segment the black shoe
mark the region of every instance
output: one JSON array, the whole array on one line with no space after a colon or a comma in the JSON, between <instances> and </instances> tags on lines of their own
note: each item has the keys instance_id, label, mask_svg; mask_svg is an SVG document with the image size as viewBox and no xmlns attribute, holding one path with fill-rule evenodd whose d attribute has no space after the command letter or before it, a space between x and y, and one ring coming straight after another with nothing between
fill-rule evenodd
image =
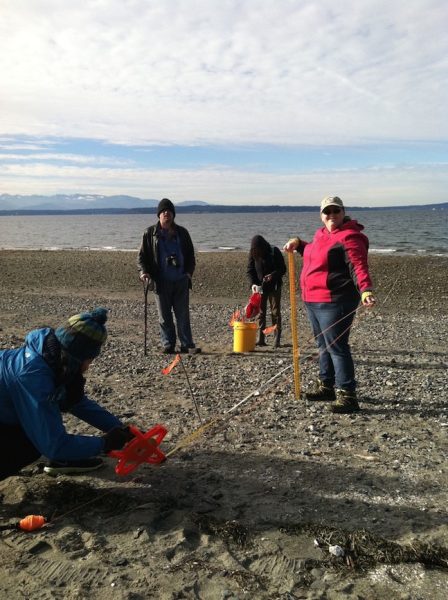
<instances>
[{"instance_id":1,"label":"black shoe","mask_svg":"<svg viewBox=\"0 0 448 600\"><path fill-rule=\"evenodd\" d=\"M194 355L194 354L198 354L202 351L200 347L195 347L197 346L188 349L188 353Z\"/></svg>"},{"instance_id":2,"label":"black shoe","mask_svg":"<svg viewBox=\"0 0 448 600\"><path fill-rule=\"evenodd\" d=\"M163 354L174 354L175 352L175 351L174 347L170 346L167 346L163 348L162 351Z\"/></svg>"},{"instance_id":3,"label":"black shoe","mask_svg":"<svg viewBox=\"0 0 448 600\"><path fill-rule=\"evenodd\" d=\"M182 353L187 353L192 355L201 353L201 348L195 346L191 347L189 347L181 346L180 351Z\"/></svg>"},{"instance_id":4,"label":"black shoe","mask_svg":"<svg viewBox=\"0 0 448 600\"><path fill-rule=\"evenodd\" d=\"M104 465L104 461L98 457L86 459L76 461L67 461L63 462L51 461L44 468L44 472L53 476L61 474L80 474L96 470L100 468Z\"/></svg>"},{"instance_id":5,"label":"black shoe","mask_svg":"<svg viewBox=\"0 0 448 600\"><path fill-rule=\"evenodd\" d=\"M306 392L305 396L307 400L312 401L333 401L336 397L334 389L332 386L326 385L322 380L318 380L313 388L310 392Z\"/></svg>"},{"instance_id":6,"label":"black shoe","mask_svg":"<svg viewBox=\"0 0 448 600\"><path fill-rule=\"evenodd\" d=\"M278 348L282 345L280 344L281 338L281 329L277 329L274 336L274 348Z\"/></svg>"},{"instance_id":7,"label":"black shoe","mask_svg":"<svg viewBox=\"0 0 448 600\"><path fill-rule=\"evenodd\" d=\"M355 391L347 391L349 390L337 389L336 392L336 401L331 404L329 408L330 408L331 412L338 414L347 414L360 411L360 409Z\"/></svg>"}]
</instances>

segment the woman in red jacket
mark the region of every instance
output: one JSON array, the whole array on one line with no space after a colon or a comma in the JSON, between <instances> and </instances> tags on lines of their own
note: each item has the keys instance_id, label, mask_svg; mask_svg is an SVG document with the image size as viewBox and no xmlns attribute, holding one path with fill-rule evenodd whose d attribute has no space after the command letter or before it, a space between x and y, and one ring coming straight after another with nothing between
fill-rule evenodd
<instances>
[{"instance_id":1,"label":"woman in red jacket","mask_svg":"<svg viewBox=\"0 0 448 600\"><path fill-rule=\"evenodd\" d=\"M331 406L332 413L351 413L359 410L356 392L356 384L353 361L348 343L351 325L360 300L367 307L372 307L375 303L367 260L369 242L367 237L362 233L364 227L346 215L342 200L336 196L330 196L323 199L320 212L324 226L317 231L312 242L308 243L298 238L289 239L283 250L290 252L297 251L303 256L303 266L300 279L302 296L319 350L319 380L314 390L307 393L306 398L312 401L334 401Z\"/></svg>"}]
</instances>

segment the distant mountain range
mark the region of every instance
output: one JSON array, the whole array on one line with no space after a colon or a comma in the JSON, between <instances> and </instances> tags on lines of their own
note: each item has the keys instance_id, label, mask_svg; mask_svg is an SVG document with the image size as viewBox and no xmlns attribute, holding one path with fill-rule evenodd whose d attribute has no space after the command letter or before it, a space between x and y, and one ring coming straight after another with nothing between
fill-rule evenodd
<instances>
[{"instance_id":1,"label":"distant mountain range","mask_svg":"<svg viewBox=\"0 0 448 600\"><path fill-rule=\"evenodd\" d=\"M155 199L145 199L124 195L107 196L90 194L86 195L81 194L45 196L39 195L20 195L0 194L0 215L27 214L96 214L153 213L158 204L159 200ZM176 202L176 211L180 213L222 212L293 212L316 211L316 205L301 206L295 205L289 206L267 205L220 205L192 200L188 201ZM386 207L359 207L351 206L349 210L388 210L405 209L409 210L430 209L448 209L448 202L436 204L406 205Z\"/></svg>"},{"instance_id":2,"label":"distant mountain range","mask_svg":"<svg viewBox=\"0 0 448 600\"><path fill-rule=\"evenodd\" d=\"M155 199L144 200L136 197L124 195L107 196L90 194L86 195L80 194L76 194L68 195L60 194L52 196L34 195L20 195L0 194L0 211L20 210L47 211L101 210L108 209L154 209L158 204L159 200ZM178 206L200 205L205 203L197 201L185 201L178 203Z\"/></svg>"}]
</instances>

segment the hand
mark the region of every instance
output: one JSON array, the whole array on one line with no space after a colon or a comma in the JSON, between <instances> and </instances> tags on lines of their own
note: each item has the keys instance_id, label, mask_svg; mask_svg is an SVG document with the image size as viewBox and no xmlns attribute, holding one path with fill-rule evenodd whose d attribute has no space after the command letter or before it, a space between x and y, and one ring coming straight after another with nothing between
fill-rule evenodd
<instances>
[{"instance_id":1,"label":"hand","mask_svg":"<svg viewBox=\"0 0 448 600\"><path fill-rule=\"evenodd\" d=\"M264 283L268 283L272 281L272 274L268 274L263 277L263 281Z\"/></svg>"},{"instance_id":2,"label":"hand","mask_svg":"<svg viewBox=\"0 0 448 600\"><path fill-rule=\"evenodd\" d=\"M262 291L262 286L259 286L255 284L253 284L251 288L252 293L261 293Z\"/></svg>"},{"instance_id":3,"label":"hand","mask_svg":"<svg viewBox=\"0 0 448 600\"><path fill-rule=\"evenodd\" d=\"M119 450L134 437L129 428L130 427L115 427L108 432L103 436L104 444L104 451L107 455L111 450Z\"/></svg>"},{"instance_id":4,"label":"hand","mask_svg":"<svg viewBox=\"0 0 448 600\"><path fill-rule=\"evenodd\" d=\"M376 303L376 299L371 291L366 291L362 293L361 297L361 301L364 307L371 308Z\"/></svg>"},{"instance_id":5,"label":"hand","mask_svg":"<svg viewBox=\"0 0 448 600\"><path fill-rule=\"evenodd\" d=\"M150 280L150 277L148 273L140 273L139 278L142 282L146 282Z\"/></svg>"},{"instance_id":6,"label":"hand","mask_svg":"<svg viewBox=\"0 0 448 600\"><path fill-rule=\"evenodd\" d=\"M292 238L283 246L283 250L287 252L292 252L296 251L300 243L300 238Z\"/></svg>"}]
</instances>

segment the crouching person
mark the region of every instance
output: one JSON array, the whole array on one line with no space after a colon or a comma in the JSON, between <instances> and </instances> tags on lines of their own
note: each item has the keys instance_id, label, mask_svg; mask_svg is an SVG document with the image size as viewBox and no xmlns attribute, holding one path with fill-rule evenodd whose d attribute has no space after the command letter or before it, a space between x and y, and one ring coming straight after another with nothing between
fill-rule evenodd
<instances>
[{"instance_id":1,"label":"crouching person","mask_svg":"<svg viewBox=\"0 0 448 600\"><path fill-rule=\"evenodd\" d=\"M32 463L43 454L50 461L44 470L50 474L86 472L100 467L104 461L98 456L115 449L121 449L133 436L118 418L87 397L84 392L85 374L94 358L98 356L107 337L106 327L107 311L101 307L69 318L67 324L55 330L48 327L31 331L26 337L24 347L0 351L0 480L16 474L24 467ZM96 436L67 434L62 417L63 412L69 412L104 433Z\"/></svg>"}]
</instances>

